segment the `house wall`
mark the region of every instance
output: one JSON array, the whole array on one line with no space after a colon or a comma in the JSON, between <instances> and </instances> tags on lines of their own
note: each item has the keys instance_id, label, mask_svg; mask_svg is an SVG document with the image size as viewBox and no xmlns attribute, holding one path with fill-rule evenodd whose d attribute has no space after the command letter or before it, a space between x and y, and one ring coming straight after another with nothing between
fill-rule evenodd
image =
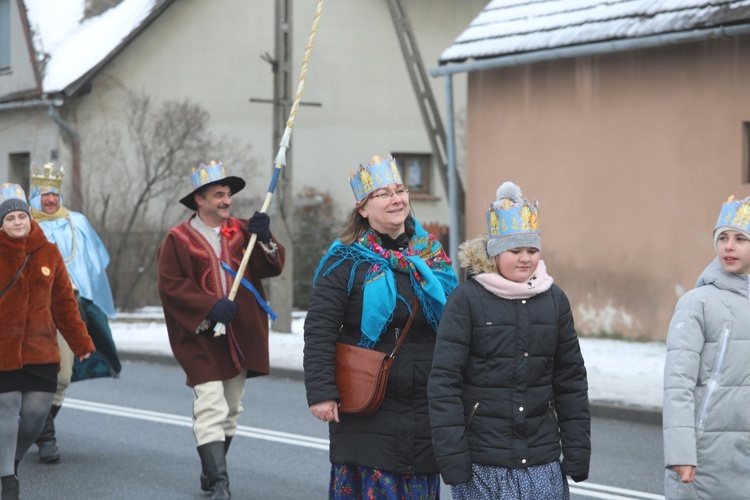
<instances>
[{"instance_id":1,"label":"house wall","mask_svg":"<svg viewBox=\"0 0 750 500\"><path fill-rule=\"evenodd\" d=\"M252 147L249 162L258 165L256 177L250 180L249 193L265 193L278 144L272 144L271 105L248 101L252 98L270 99L272 95L272 68L259 57L273 51L274 4L257 0L226 0L220 3L184 0L175 3L95 78L90 93L78 100L71 118L82 132L82 143L113 128L121 117L124 90L143 91L157 100L190 98L211 112L211 133L234 137ZM347 174L375 154L398 152L431 152L385 0L350 0L326 5L313 50L303 101L321 103L322 107L301 107L296 118L292 140L293 185L296 192L309 186L332 193L341 217L354 205ZM411 18L427 69L437 61L440 52L484 6L485 0L464 1L459 9L451 0L405 0L405 6ZM293 6L293 94L295 89L317 2L297 0ZM449 208L437 172L432 172L434 201L414 201L418 218L448 222ZM456 79L457 112L465 110L465 78ZM439 108L444 106L444 80L436 79L431 81ZM97 172L83 157L84 179ZM241 175L249 169L230 166L230 170ZM187 177L182 191L190 186Z\"/></svg>"},{"instance_id":2,"label":"house wall","mask_svg":"<svg viewBox=\"0 0 750 500\"><path fill-rule=\"evenodd\" d=\"M487 232L484 215L500 183L510 179L521 186L525 195L539 199L544 259L551 275L570 297L579 331L586 333L617 333L634 338L663 339L678 296L693 287L698 276L715 255L711 236L722 202L730 195L749 196L747 143L742 124L750 118L750 39L724 39L701 43L477 72L469 74L467 168L467 236Z\"/></svg>"},{"instance_id":3,"label":"house wall","mask_svg":"<svg viewBox=\"0 0 750 500\"><path fill-rule=\"evenodd\" d=\"M23 179L19 172L10 172L10 156L14 154L29 154L30 165L41 166L50 161L52 155L60 153L59 134L58 127L48 118L46 106L22 110L4 111L0 113L0 183L9 182L23 184ZM23 189L28 189L28 185L24 185Z\"/></svg>"},{"instance_id":4,"label":"house wall","mask_svg":"<svg viewBox=\"0 0 750 500\"><path fill-rule=\"evenodd\" d=\"M11 67L9 72L0 72L0 98L6 95L29 90L33 90L36 86L36 83L30 59L30 53L26 41L21 20L18 9L18 2L14 0L10 1L10 29Z\"/></svg>"},{"instance_id":5,"label":"house wall","mask_svg":"<svg viewBox=\"0 0 750 500\"><path fill-rule=\"evenodd\" d=\"M32 164L40 165L50 160L50 154L58 149L57 128L47 116L47 109L43 107L0 111L0 183L7 182L22 183L23 179L18 172L11 172L9 159L11 154L29 154ZM18 10L18 2L10 1L11 67L9 71L0 73L0 100L7 95L33 91L37 86L30 60L30 56ZM25 190L29 186L23 186Z\"/></svg>"}]
</instances>

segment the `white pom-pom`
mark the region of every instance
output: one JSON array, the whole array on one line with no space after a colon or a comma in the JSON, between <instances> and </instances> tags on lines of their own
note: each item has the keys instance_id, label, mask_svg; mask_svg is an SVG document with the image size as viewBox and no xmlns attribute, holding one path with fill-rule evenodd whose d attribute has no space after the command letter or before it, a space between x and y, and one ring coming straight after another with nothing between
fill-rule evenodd
<instances>
[{"instance_id":1,"label":"white pom-pom","mask_svg":"<svg viewBox=\"0 0 750 500\"><path fill-rule=\"evenodd\" d=\"M496 193L497 201L500 201L504 199L510 199L514 203L518 203L522 201L522 192L519 186L509 181L506 181L498 188Z\"/></svg>"}]
</instances>

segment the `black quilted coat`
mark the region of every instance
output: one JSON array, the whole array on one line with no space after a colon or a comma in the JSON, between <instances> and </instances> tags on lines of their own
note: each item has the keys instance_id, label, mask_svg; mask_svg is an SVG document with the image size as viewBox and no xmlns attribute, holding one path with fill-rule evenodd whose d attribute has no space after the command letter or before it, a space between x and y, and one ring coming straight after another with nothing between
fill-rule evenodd
<instances>
[{"instance_id":1,"label":"black quilted coat","mask_svg":"<svg viewBox=\"0 0 750 500\"><path fill-rule=\"evenodd\" d=\"M442 316L428 390L434 447L441 474L447 484L465 483L472 478L471 463L511 468L518 468L544 464L558 460L563 453L562 471L577 481L588 477L590 453L590 422L586 372L574 326L569 302L563 291L556 285L538 295L522 300L503 299L491 293L471 278L452 293Z\"/></svg>"},{"instance_id":2,"label":"black quilted coat","mask_svg":"<svg viewBox=\"0 0 750 500\"><path fill-rule=\"evenodd\" d=\"M330 460L332 464L355 464L405 474L425 474L438 472L432 447L426 387L435 345L436 333L423 316L420 308L392 367L384 400L378 411L367 416L340 415L340 423L329 422L330 444ZM321 275L315 286L305 322L304 370L308 405L340 398L334 380L335 361L335 345L336 341L357 344L361 336L362 287L368 264L360 264L356 270L351 295L347 295L347 286L353 261L346 260L325 277ZM392 322L375 347L378 351L391 352L395 344L395 328L403 329L409 317L409 309L398 299ZM407 274L395 272L399 294L411 304L414 297ZM332 257L325 269L338 259Z\"/></svg>"}]
</instances>

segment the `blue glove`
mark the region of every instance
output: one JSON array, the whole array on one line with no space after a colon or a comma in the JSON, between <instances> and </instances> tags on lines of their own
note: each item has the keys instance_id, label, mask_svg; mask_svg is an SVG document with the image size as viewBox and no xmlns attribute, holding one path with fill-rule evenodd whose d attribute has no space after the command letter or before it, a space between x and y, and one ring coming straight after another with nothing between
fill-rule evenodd
<instances>
[{"instance_id":1,"label":"blue glove","mask_svg":"<svg viewBox=\"0 0 750 500\"><path fill-rule=\"evenodd\" d=\"M247 232L256 234L259 241L263 243L267 243L271 240L270 223L270 218L268 214L259 212L256 211L253 216L249 219L247 227Z\"/></svg>"},{"instance_id":2,"label":"blue glove","mask_svg":"<svg viewBox=\"0 0 750 500\"><path fill-rule=\"evenodd\" d=\"M238 308L238 304L226 298L220 298L209 313L208 318L216 323L220 322L226 325L230 324Z\"/></svg>"}]
</instances>

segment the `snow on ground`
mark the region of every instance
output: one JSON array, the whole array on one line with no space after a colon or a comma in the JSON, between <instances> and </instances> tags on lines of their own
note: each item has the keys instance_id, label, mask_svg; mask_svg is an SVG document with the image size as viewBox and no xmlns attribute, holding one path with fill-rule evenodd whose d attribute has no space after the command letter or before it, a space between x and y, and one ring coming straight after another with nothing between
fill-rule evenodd
<instances>
[{"instance_id":1,"label":"snow on ground","mask_svg":"<svg viewBox=\"0 0 750 500\"><path fill-rule=\"evenodd\" d=\"M662 405L663 372L666 349L664 342L650 342L646 343L607 339L582 338L580 342L588 374L590 400L595 401L659 409ZM172 356L160 308L149 308L132 314L118 313L118 319L110 324L117 347L122 352ZM273 368L302 370L303 328L305 312L294 312L292 320L292 332L276 332L272 330L270 336L270 361Z\"/></svg>"}]
</instances>

